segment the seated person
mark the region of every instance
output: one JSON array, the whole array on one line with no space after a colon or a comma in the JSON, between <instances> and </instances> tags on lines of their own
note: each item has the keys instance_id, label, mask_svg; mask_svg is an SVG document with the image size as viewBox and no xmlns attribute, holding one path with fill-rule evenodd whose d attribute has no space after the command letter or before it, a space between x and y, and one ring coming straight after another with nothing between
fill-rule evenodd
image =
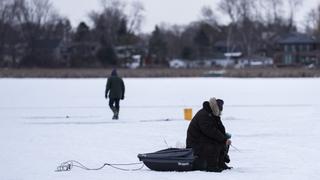
<instances>
[{"instance_id":1,"label":"seated person","mask_svg":"<svg viewBox=\"0 0 320 180\"><path fill-rule=\"evenodd\" d=\"M194 169L215 172L220 172L226 169L232 169L225 164L230 162L228 154L228 150L231 143L230 138L230 134L226 133L225 128L222 122L220 117L223 110L224 101L220 99L211 98L210 100L203 103L203 108L196 113L189 125L187 132L187 141L186 139L187 148L192 148L196 157L194 164Z\"/></svg>"}]
</instances>

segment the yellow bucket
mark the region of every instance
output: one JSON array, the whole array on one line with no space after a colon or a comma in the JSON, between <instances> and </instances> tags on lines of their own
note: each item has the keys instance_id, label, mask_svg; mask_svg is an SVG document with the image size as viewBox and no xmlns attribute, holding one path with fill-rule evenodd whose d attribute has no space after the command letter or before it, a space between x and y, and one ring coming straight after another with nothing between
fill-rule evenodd
<instances>
[{"instance_id":1,"label":"yellow bucket","mask_svg":"<svg viewBox=\"0 0 320 180\"><path fill-rule=\"evenodd\" d=\"M188 121L192 120L192 109L190 108L185 108L184 111L184 119L186 120L190 120Z\"/></svg>"}]
</instances>

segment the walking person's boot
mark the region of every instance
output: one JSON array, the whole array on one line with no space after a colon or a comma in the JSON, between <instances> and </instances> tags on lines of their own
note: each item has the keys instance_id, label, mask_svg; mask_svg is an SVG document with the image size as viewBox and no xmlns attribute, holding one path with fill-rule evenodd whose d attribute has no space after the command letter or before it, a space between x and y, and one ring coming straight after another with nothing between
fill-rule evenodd
<instances>
[{"instance_id":1,"label":"walking person's boot","mask_svg":"<svg viewBox=\"0 0 320 180\"><path fill-rule=\"evenodd\" d=\"M114 120L118 120L119 118L119 111L117 110L115 110L113 118Z\"/></svg>"},{"instance_id":2,"label":"walking person's boot","mask_svg":"<svg viewBox=\"0 0 320 180\"><path fill-rule=\"evenodd\" d=\"M113 113L113 115L112 119L114 120L118 119L118 113L115 107L112 107L111 109Z\"/></svg>"}]
</instances>

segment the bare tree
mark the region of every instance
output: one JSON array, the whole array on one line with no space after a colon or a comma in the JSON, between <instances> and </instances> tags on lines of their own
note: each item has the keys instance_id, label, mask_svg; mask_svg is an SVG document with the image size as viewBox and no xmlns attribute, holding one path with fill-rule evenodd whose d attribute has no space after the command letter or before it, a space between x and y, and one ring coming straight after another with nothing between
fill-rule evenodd
<instances>
[{"instance_id":1,"label":"bare tree","mask_svg":"<svg viewBox=\"0 0 320 180\"><path fill-rule=\"evenodd\" d=\"M210 6L203 6L201 9L201 14L203 21L211 25L215 25L218 24L217 19L217 17Z\"/></svg>"},{"instance_id":2,"label":"bare tree","mask_svg":"<svg viewBox=\"0 0 320 180\"><path fill-rule=\"evenodd\" d=\"M0 3L0 60L4 59L3 58L4 52L7 56L12 58L12 65L14 66L16 63L15 53L15 49L14 47L19 39L19 33L17 28L16 27L16 23L17 7L15 3L11 0L1 0Z\"/></svg>"},{"instance_id":3,"label":"bare tree","mask_svg":"<svg viewBox=\"0 0 320 180\"><path fill-rule=\"evenodd\" d=\"M256 27L255 22L257 18L257 11L254 9L257 9L257 2L253 0L221 0L219 4L219 8L222 13L227 14L231 21L228 28L227 45L230 49L227 51L233 51L234 47L231 46L241 41L242 48L245 54L250 56L253 51L253 46L255 36L259 36L255 32Z\"/></svg>"},{"instance_id":4,"label":"bare tree","mask_svg":"<svg viewBox=\"0 0 320 180\"><path fill-rule=\"evenodd\" d=\"M133 1L131 5L131 11L128 17L129 17L128 28L128 32L131 33L135 32L139 32L143 21L144 20L144 16L143 13L145 9L144 10L144 5L139 1Z\"/></svg>"},{"instance_id":5,"label":"bare tree","mask_svg":"<svg viewBox=\"0 0 320 180\"><path fill-rule=\"evenodd\" d=\"M11 6L10 0L0 0L0 19L1 23L5 23L8 22L8 17L10 16L9 13Z\"/></svg>"},{"instance_id":6,"label":"bare tree","mask_svg":"<svg viewBox=\"0 0 320 180\"><path fill-rule=\"evenodd\" d=\"M300 7L303 3L303 1L299 0L288 0L289 13L288 22L288 26L291 30L294 26L295 14L296 14L299 8L299 5Z\"/></svg>"},{"instance_id":7,"label":"bare tree","mask_svg":"<svg viewBox=\"0 0 320 180\"><path fill-rule=\"evenodd\" d=\"M0 3L0 33L2 38L4 34L3 34L5 29L5 25L9 23L10 23L11 18L10 17L10 13L11 5L9 0L1 0Z\"/></svg>"},{"instance_id":8,"label":"bare tree","mask_svg":"<svg viewBox=\"0 0 320 180\"><path fill-rule=\"evenodd\" d=\"M102 42L103 44L112 46L116 45L118 38L118 33L121 28L122 30L120 31L126 31L127 19L126 15L124 13L124 4L119 0L101 0L101 4L103 8L102 12L97 12L95 11L91 12L89 16L94 25L94 29L96 36L96 38Z\"/></svg>"},{"instance_id":9,"label":"bare tree","mask_svg":"<svg viewBox=\"0 0 320 180\"><path fill-rule=\"evenodd\" d=\"M306 30L311 34L316 35L319 39L320 37L320 3L316 8L312 9L311 9L306 18Z\"/></svg>"},{"instance_id":10,"label":"bare tree","mask_svg":"<svg viewBox=\"0 0 320 180\"><path fill-rule=\"evenodd\" d=\"M176 25L165 28L167 29L162 28L164 39L167 43L167 55L170 59L174 58L178 58L180 55L183 47L182 38L182 33L184 28L180 26Z\"/></svg>"},{"instance_id":11,"label":"bare tree","mask_svg":"<svg viewBox=\"0 0 320 180\"><path fill-rule=\"evenodd\" d=\"M264 11L265 12L264 17L268 25L269 24L280 23L278 22L282 20L284 9L283 11L284 5L284 4L283 0L260 0L260 7L259 9Z\"/></svg>"},{"instance_id":12,"label":"bare tree","mask_svg":"<svg viewBox=\"0 0 320 180\"><path fill-rule=\"evenodd\" d=\"M1 0L0 3L0 65L2 64L4 51L5 40L6 34L8 30L8 26L7 24L9 21L8 17L10 5L9 7L9 1L7 0Z\"/></svg>"},{"instance_id":13,"label":"bare tree","mask_svg":"<svg viewBox=\"0 0 320 180\"><path fill-rule=\"evenodd\" d=\"M241 0L237 2L238 6L237 4L238 11L240 15L241 20L249 19L254 20L256 16L256 14L254 13L258 12L254 10L257 9L256 1L254 0Z\"/></svg>"},{"instance_id":14,"label":"bare tree","mask_svg":"<svg viewBox=\"0 0 320 180\"><path fill-rule=\"evenodd\" d=\"M237 4L238 0L221 0L218 5L219 9L223 13L228 15L231 21L231 23L235 23L238 19L239 15L238 10L235 5Z\"/></svg>"},{"instance_id":15,"label":"bare tree","mask_svg":"<svg viewBox=\"0 0 320 180\"><path fill-rule=\"evenodd\" d=\"M44 38L46 26L51 23L52 24L56 22L59 18L59 17L50 0L14 0L17 7L17 17L22 35L25 40L30 46L31 50L35 40L40 38Z\"/></svg>"},{"instance_id":16,"label":"bare tree","mask_svg":"<svg viewBox=\"0 0 320 180\"><path fill-rule=\"evenodd\" d=\"M40 39L57 38L61 38L61 36L53 35L55 33L54 28L58 27L59 22L61 19L54 8L50 0L13 0L17 10L16 16L17 22L17 27L21 36L21 40L26 48L24 49L25 55L22 62L23 65L32 66L47 66L52 63L56 63L54 58L51 58L48 53L42 50L37 50L37 43Z\"/></svg>"},{"instance_id":17,"label":"bare tree","mask_svg":"<svg viewBox=\"0 0 320 180\"><path fill-rule=\"evenodd\" d=\"M219 10L224 14L228 15L231 21L231 22L228 27L227 30L228 31L227 36L226 42L228 49L227 51L230 52L234 51L233 50L233 48L230 49L233 39L233 26L238 20L239 15L237 10L236 6L233 6L236 4L237 0L221 0L218 5Z\"/></svg>"},{"instance_id":18,"label":"bare tree","mask_svg":"<svg viewBox=\"0 0 320 180\"><path fill-rule=\"evenodd\" d=\"M50 0L15 0L16 4L18 4L20 8L20 13L19 17L20 23L31 23L40 26L44 25L49 22L54 20L57 18L57 14Z\"/></svg>"},{"instance_id":19,"label":"bare tree","mask_svg":"<svg viewBox=\"0 0 320 180\"><path fill-rule=\"evenodd\" d=\"M123 9L125 6L124 2L120 0L100 0L100 5L104 8L102 9L107 9L111 7L113 7L113 9Z\"/></svg>"}]
</instances>

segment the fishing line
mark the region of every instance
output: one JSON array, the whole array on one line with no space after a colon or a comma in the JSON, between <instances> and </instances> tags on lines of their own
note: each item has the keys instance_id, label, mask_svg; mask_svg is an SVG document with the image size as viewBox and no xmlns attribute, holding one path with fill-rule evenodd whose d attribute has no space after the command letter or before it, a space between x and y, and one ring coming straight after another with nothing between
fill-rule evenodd
<instances>
[{"instance_id":1,"label":"fishing line","mask_svg":"<svg viewBox=\"0 0 320 180\"><path fill-rule=\"evenodd\" d=\"M104 163L101 167L95 168L89 168L78 161L74 160L71 160L64 162L59 165L55 171L57 172L61 172L70 171L75 167L86 170L90 171L94 171L103 169L106 165L107 166L120 170L125 171L136 171L141 170L144 166L145 165L141 162L137 163L133 163L117 164ZM123 168L117 167L120 166L131 166L133 165L142 165L141 167L132 169Z\"/></svg>"}]
</instances>

